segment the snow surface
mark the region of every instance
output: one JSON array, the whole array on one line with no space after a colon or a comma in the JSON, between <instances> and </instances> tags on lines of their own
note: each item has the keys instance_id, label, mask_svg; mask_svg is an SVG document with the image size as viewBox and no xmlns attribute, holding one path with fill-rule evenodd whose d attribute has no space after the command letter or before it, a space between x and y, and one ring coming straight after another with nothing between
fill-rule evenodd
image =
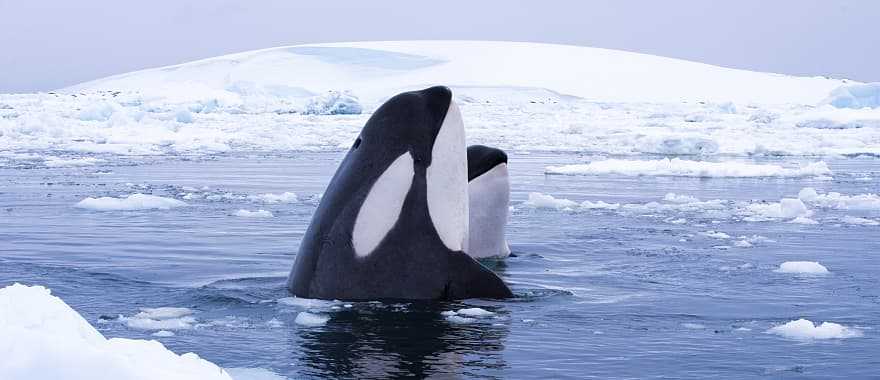
<instances>
[{"instance_id":1,"label":"snow surface","mask_svg":"<svg viewBox=\"0 0 880 380\"><path fill-rule=\"evenodd\" d=\"M10 380L50 379L91 380L100 378L125 380L180 379L233 379L223 369L191 353L180 355L175 354L156 341L115 338L107 339L74 310L44 287L16 284L0 289L0 338L0 352L5 353L0 363L0 378Z\"/></svg>"},{"instance_id":2,"label":"snow surface","mask_svg":"<svg viewBox=\"0 0 880 380\"><path fill-rule=\"evenodd\" d=\"M782 273L811 274L825 274L829 272L826 267L817 262L801 261L790 261L780 264L779 268L775 270L775 272Z\"/></svg>"},{"instance_id":3,"label":"snow surface","mask_svg":"<svg viewBox=\"0 0 880 380\"><path fill-rule=\"evenodd\" d=\"M549 166L545 169L547 174L581 175L596 175L615 174L633 176L649 175L654 176L705 177L725 178L756 177L802 177L828 175L832 173L824 161L814 162L798 168L785 168L781 166L772 164L753 164L734 162L713 162L685 160L678 158L669 159L665 158L658 160L631 160L613 159L599 160L584 164L556 166Z\"/></svg>"},{"instance_id":4,"label":"snow surface","mask_svg":"<svg viewBox=\"0 0 880 380\"><path fill-rule=\"evenodd\" d=\"M822 339L840 339L858 337L863 335L860 330L838 324L831 322L824 322L818 325L809 320L801 318L772 328L766 332L789 338L801 340Z\"/></svg>"},{"instance_id":5,"label":"snow surface","mask_svg":"<svg viewBox=\"0 0 880 380\"><path fill-rule=\"evenodd\" d=\"M91 155L211 154L234 151L300 151L348 149L372 111L384 100L399 92L438 84L451 85L464 119L468 141L513 150L546 151L582 151L618 155L650 154L710 157L778 155L796 156L880 154L880 108L848 109L821 103L835 88L855 83L822 78L803 78L743 71L653 56L585 47L507 42L415 41L411 42L368 42L283 47L237 54L105 78L48 94L0 95L0 154L55 150ZM21 156L0 159L0 166L26 160Z\"/></svg>"},{"instance_id":6,"label":"snow surface","mask_svg":"<svg viewBox=\"0 0 880 380\"><path fill-rule=\"evenodd\" d=\"M93 198L89 197L75 204L74 207L98 211L121 211L157 209L166 210L177 207L188 206L185 202L174 199L144 194L136 193L123 198L115 198L109 197Z\"/></svg>"},{"instance_id":7,"label":"snow surface","mask_svg":"<svg viewBox=\"0 0 880 380\"><path fill-rule=\"evenodd\" d=\"M142 90L149 96L166 96L234 100L253 94L287 97L320 94L330 91L349 90L371 103L388 96L388 90L403 91L440 83L456 87L489 87L502 86L546 89L583 98L606 101L678 102L683 101L790 103L815 104L846 82L827 78L802 78L737 70L675 59L598 48L517 42L459 41L389 41L321 44L290 46L239 53L172 66L123 74L78 85L65 90L71 92L90 90Z\"/></svg>"}]
</instances>

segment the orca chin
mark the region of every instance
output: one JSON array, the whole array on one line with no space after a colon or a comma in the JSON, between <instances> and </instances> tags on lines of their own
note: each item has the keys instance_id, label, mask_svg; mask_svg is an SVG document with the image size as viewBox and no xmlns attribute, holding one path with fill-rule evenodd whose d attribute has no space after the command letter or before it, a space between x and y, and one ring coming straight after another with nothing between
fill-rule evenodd
<instances>
[{"instance_id":1,"label":"orca chin","mask_svg":"<svg viewBox=\"0 0 880 380\"><path fill-rule=\"evenodd\" d=\"M365 125L331 180L305 234L287 283L290 292L298 297L347 300L503 298L512 297L512 293L503 280L466 253L472 243L469 212L473 200L469 196L469 164L461 115L449 89L440 86L396 95L378 108Z\"/></svg>"}]
</instances>

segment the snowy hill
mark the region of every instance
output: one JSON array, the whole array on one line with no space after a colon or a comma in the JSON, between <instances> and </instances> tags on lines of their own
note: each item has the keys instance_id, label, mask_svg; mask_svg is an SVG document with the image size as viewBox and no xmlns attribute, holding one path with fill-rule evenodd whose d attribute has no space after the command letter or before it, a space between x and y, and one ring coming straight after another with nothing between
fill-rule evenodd
<instances>
[{"instance_id":1,"label":"snowy hill","mask_svg":"<svg viewBox=\"0 0 880 380\"><path fill-rule=\"evenodd\" d=\"M331 90L350 91L371 106L392 93L442 83L455 88L496 87L542 89L595 101L616 102L666 102L693 101L815 104L844 81L821 78L803 78L731 69L669 58L605 49L573 46L511 42L447 41L402 41L319 44L283 47L247 52L114 76L71 87L65 91L102 90L135 90L151 96L166 96L181 100L196 100L209 96L231 101L241 96L264 95L291 98L310 96Z\"/></svg>"},{"instance_id":2,"label":"snowy hill","mask_svg":"<svg viewBox=\"0 0 880 380\"><path fill-rule=\"evenodd\" d=\"M823 78L804 78L744 71L667 58L595 48L527 43L456 41L413 41L341 43L284 47L247 52L114 76L46 94L0 95L0 165L85 166L108 158L100 155L148 155L335 150L348 148L373 109L397 92L439 84L450 86L463 114L468 142L521 151L568 151L606 155L725 156L765 156L880 155L880 112L877 86ZM63 153L28 155L23 153L49 150Z\"/></svg>"}]
</instances>

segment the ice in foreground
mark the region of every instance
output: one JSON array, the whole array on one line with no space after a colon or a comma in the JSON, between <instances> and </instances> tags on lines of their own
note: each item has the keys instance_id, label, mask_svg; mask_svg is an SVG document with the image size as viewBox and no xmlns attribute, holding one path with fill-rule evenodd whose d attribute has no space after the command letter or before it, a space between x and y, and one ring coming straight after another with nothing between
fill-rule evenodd
<instances>
[{"instance_id":1,"label":"ice in foreground","mask_svg":"<svg viewBox=\"0 0 880 380\"><path fill-rule=\"evenodd\" d=\"M44 287L16 284L0 289L0 351L5 354L0 363L0 379L9 380L53 379L79 380L110 379L120 380L133 379L141 380L164 379L170 380L211 379L233 380L225 370L193 353L178 355L170 351L157 341L116 338L107 339L75 311Z\"/></svg>"},{"instance_id":2,"label":"ice in foreground","mask_svg":"<svg viewBox=\"0 0 880 380\"><path fill-rule=\"evenodd\" d=\"M856 329L831 322L826 322L816 325L812 321L805 319L799 319L772 328L766 332L792 339L800 339L804 340L815 339L840 339L858 337L862 336L861 331Z\"/></svg>"}]
</instances>

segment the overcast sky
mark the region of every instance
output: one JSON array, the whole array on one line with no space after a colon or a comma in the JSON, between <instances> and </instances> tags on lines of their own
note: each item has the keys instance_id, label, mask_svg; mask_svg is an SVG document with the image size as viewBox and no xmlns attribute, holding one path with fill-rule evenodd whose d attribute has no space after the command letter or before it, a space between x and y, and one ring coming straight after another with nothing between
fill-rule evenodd
<instances>
[{"instance_id":1,"label":"overcast sky","mask_svg":"<svg viewBox=\"0 0 880 380\"><path fill-rule=\"evenodd\" d=\"M563 1L555 0L448 0L431 2L408 0L371 1L355 0L309 1L283 0L0 0L0 92L46 91L118 73L171 64L247 50L300 43L367 40L466 39L550 42L619 49L686 59L737 68L802 75L823 75L880 82L880 1L876 0L642 0Z\"/></svg>"}]
</instances>

